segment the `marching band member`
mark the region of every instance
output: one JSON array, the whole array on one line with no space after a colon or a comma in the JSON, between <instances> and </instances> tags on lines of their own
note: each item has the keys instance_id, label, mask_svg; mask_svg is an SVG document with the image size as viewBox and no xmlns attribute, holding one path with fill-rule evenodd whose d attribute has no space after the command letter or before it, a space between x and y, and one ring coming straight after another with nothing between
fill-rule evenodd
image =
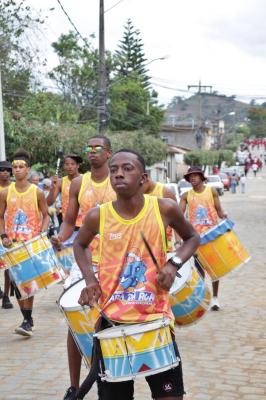
<instances>
[{"instance_id":1,"label":"marching band member","mask_svg":"<svg viewBox=\"0 0 266 400\"><path fill-rule=\"evenodd\" d=\"M12 163L12 172L16 180L0 193L0 234L4 247L12 246L12 242L23 242L31 239L38 235L42 232L47 231L49 223L49 218L47 206L44 194L36 185L32 184L28 181L28 177L30 170L30 156L25 150L19 150L14 155ZM33 301L33 296L24 300L20 300L20 294L15 285L15 291L18 302L23 318L23 322L19 327L15 329L15 333L25 336L32 336L33 321L32 317Z\"/></svg>"},{"instance_id":2,"label":"marching band member","mask_svg":"<svg viewBox=\"0 0 266 400\"><path fill-rule=\"evenodd\" d=\"M153 321L165 316L173 321L173 317L169 300L169 290L173 283L178 269L182 264L193 255L199 243L198 235L189 222L185 220L177 204L170 199L164 199L143 195L142 186L146 180L145 163L142 157L136 152L129 150L119 150L112 158L109 164L111 183L118 199L90 210L74 242L74 251L76 259L85 279L86 287L82 290L79 302L82 306L87 305L93 306L97 302L107 317L119 324L126 324ZM184 392L181 361L178 366L167 371L146 377L154 399L182 400ZM103 381L98 377L98 392L100 400L133 400L134 382L132 381L114 383ZM183 238L183 243L178 249L175 256L166 261L166 241L165 230L169 224ZM87 247L98 233L100 234L100 248L98 269L99 275L97 280L93 272L91 254L88 259ZM144 232L159 266L158 272L141 237L141 232ZM132 271L128 268L133 259L134 266L138 262L138 267ZM97 329L101 328L99 319ZM76 398L80 398L79 392Z\"/></svg>"},{"instance_id":3,"label":"marching band member","mask_svg":"<svg viewBox=\"0 0 266 400\"><path fill-rule=\"evenodd\" d=\"M59 232L58 237L52 237L52 241L55 246L59 246L71 236L74 230L80 227L88 211L92 208L114 199L116 196L111 186L109 176L108 162L111 155L111 143L107 137L99 135L89 139L88 144L85 149L88 157L92 172L88 172L83 175L76 178L71 182L69 194L69 203ZM67 339L68 359L71 386L67 390L63 400L72 400L79 386L81 363L81 355L69 330ZM93 257L93 264L97 266L98 260L98 249L99 239L96 237L91 246ZM78 278L75 276L75 280Z\"/></svg>"},{"instance_id":4,"label":"marching band member","mask_svg":"<svg viewBox=\"0 0 266 400\"><path fill-rule=\"evenodd\" d=\"M208 187L204 185L205 177L201 167L194 166L189 168L188 172L183 177L192 184L192 189L182 195L179 205L184 214L187 208L188 219L198 233L201 234L218 224L219 218L224 219L228 217L224 212L221 206L218 193L215 188ZM218 300L219 281L212 282L213 292L213 297L211 303L211 309L214 311L218 311L220 307ZM204 277L204 271L195 256L195 262L197 267Z\"/></svg>"}]
</instances>

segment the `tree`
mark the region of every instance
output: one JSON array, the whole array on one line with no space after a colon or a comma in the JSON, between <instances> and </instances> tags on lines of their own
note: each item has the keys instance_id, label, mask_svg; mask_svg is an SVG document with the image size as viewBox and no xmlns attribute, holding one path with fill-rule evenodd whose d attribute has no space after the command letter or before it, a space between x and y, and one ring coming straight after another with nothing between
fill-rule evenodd
<instances>
[{"instance_id":1,"label":"tree","mask_svg":"<svg viewBox=\"0 0 266 400\"><path fill-rule=\"evenodd\" d=\"M14 0L8 0L0 2L0 66L2 74L3 99L5 107L16 110L30 92L30 86L34 76L34 70L39 61L38 51L32 45L28 38L29 34L39 27L45 21L38 17L34 17L29 6L25 5L26 1L22 0L18 2Z\"/></svg>"},{"instance_id":2,"label":"tree","mask_svg":"<svg viewBox=\"0 0 266 400\"><path fill-rule=\"evenodd\" d=\"M132 22L128 19L123 38L118 45L118 49L115 53L115 72L111 84L107 87L108 91L108 97L110 101L109 112L109 125L112 130L124 130L129 131L138 129L142 129L151 134L158 134L160 126L163 120L164 111L162 106L158 105L157 91L151 90L145 63L146 59L144 54L142 41L139 36L140 32L134 29Z\"/></svg>"},{"instance_id":3,"label":"tree","mask_svg":"<svg viewBox=\"0 0 266 400\"><path fill-rule=\"evenodd\" d=\"M184 159L184 160L187 165L208 166L206 165L213 166L217 164L219 168L224 160L228 165L232 165L233 163L233 152L230 150L221 150L215 151L201 150L197 150L185 154Z\"/></svg>"},{"instance_id":4,"label":"tree","mask_svg":"<svg viewBox=\"0 0 266 400\"><path fill-rule=\"evenodd\" d=\"M144 158L147 165L150 166L155 163L161 161L165 159L166 153L166 146L164 142L158 138L148 135L142 130L137 131L125 132L107 133L111 141L112 147L114 152L122 148L126 137L126 145L123 147L134 150L140 153Z\"/></svg>"},{"instance_id":5,"label":"tree","mask_svg":"<svg viewBox=\"0 0 266 400\"><path fill-rule=\"evenodd\" d=\"M123 38L118 45L118 49L115 53L115 60L116 78L120 79L128 77L138 79L141 83L142 86L146 89L150 87L149 78L147 75L147 70L145 64L147 60L144 53L142 40L140 37L140 32L133 27L132 21L128 19L125 29L124 33Z\"/></svg>"},{"instance_id":6,"label":"tree","mask_svg":"<svg viewBox=\"0 0 266 400\"><path fill-rule=\"evenodd\" d=\"M249 122L250 136L257 137L265 137L266 133L266 109L262 108L255 107L249 109L248 114Z\"/></svg>"}]
</instances>

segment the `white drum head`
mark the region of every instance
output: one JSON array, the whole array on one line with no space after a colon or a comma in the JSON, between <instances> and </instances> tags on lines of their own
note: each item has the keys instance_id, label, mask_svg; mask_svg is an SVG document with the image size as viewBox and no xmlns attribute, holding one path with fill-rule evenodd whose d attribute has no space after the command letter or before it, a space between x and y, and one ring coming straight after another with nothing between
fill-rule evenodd
<instances>
[{"instance_id":1,"label":"white drum head","mask_svg":"<svg viewBox=\"0 0 266 400\"><path fill-rule=\"evenodd\" d=\"M85 288L86 284L85 283L85 279L82 279L69 287L61 296L59 300L59 306L66 310L71 311L71 310L76 311L74 310L82 309L81 305L78 302L82 289Z\"/></svg>"},{"instance_id":2,"label":"white drum head","mask_svg":"<svg viewBox=\"0 0 266 400\"><path fill-rule=\"evenodd\" d=\"M124 336L124 335L129 336L140 334L160 328L163 326L167 326L171 323L169 319L160 319L155 321L145 323L137 324L133 324L129 325L123 324L116 327L109 328L95 334L96 338L103 339L116 338Z\"/></svg>"},{"instance_id":3,"label":"white drum head","mask_svg":"<svg viewBox=\"0 0 266 400\"><path fill-rule=\"evenodd\" d=\"M178 273L182 276L180 277L176 277L174 282L170 290L170 294L173 294L179 291L185 286L186 282L190 279L192 271L192 266L191 259L189 259L178 271Z\"/></svg>"}]
</instances>

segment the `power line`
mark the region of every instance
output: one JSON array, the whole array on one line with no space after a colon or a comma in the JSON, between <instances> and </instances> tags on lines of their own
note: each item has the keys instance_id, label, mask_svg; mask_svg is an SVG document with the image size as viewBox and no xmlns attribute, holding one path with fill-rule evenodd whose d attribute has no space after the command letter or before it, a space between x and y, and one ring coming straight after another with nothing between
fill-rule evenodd
<instances>
[{"instance_id":1,"label":"power line","mask_svg":"<svg viewBox=\"0 0 266 400\"><path fill-rule=\"evenodd\" d=\"M88 44L87 40L85 39L79 31L74 23L65 9L62 4L60 0L57 0L57 2L61 8L63 12L76 32L78 35L89 49L91 50L89 45Z\"/></svg>"},{"instance_id":2,"label":"power line","mask_svg":"<svg viewBox=\"0 0 266 400\"><path fill-rule=\"evenodd\" d=\"M105 14L106 13L114 8L124 1L126 0L121 0L119 1L109 8L110 9L105 10Z\"/></svg>"}]
</instances>

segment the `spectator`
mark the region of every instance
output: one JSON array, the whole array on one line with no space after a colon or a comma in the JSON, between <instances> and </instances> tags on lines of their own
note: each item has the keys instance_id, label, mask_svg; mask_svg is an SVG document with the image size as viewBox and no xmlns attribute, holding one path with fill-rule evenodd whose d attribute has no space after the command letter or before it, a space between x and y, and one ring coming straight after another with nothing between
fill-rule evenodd
<instances>
[{"instance_id":1,"label":"spectator","mask_svg":"<svg viewBox=\"0 0 266 400\"><path fill-rule=\"evenodd\" d=\"M236 189L238 182L238 178L236 174L237 173L233 173L231 179L230 188L231 186L231 193L235 194L236 193Z\"/></svg>"},{"instance_id":2,"label":"spectator","mask_svg":"<svg viewBox=\"0 0 266 400\"><path fill-rule=\"evenodd\" d=\"M246 181L246 177L243 173L240 178L240 185L241 193L243 194L245 193Z\"/></svg>"}]
</instances>

